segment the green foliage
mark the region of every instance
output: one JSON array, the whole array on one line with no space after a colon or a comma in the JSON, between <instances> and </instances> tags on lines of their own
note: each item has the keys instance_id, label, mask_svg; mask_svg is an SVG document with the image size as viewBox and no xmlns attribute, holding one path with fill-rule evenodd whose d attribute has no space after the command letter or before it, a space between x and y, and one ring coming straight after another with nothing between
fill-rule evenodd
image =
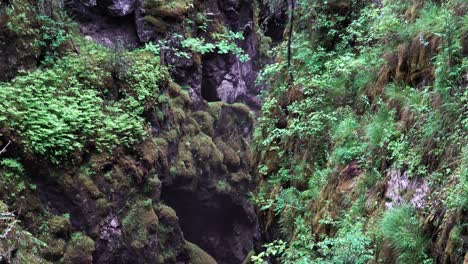
<instances>
[{"instance_id":1,"label":"green foliage","mask_svg":"<svg viewBox=\"0 0 468 264\"><path fill-rule=\"evenodd\" d=\"M421 224L413 207L409 205L404 205L400 207L391 209L385 212L379 224L379 230L383 238L388 241L397 254L399 263L411 264L412 263L422 263L427 256L426 251L429 240L427 238L423 233L421 229Z\"/></svg>"},{"instance_id":2,"label":"green foliage","mask_svg":"<svg viewBox=\"0 0 468 264\"><path fill-rule=\"evenodd\" d=\"M277 256L283 253L286 248L286 242L279 240L277 240L272 242L264 245L263 246L266 250L261 252L257 255L252 256L250 260L251 261L255 264L265 264L268 257Z\"/></svg>"},{"instance_id":3,"label":"green foliage","mask_svg":"<svg viewBox=\"0 0 468 264\"><path fill-rule=\"evenodd\" d=\"M203 54L215 52L219 54L232 54L238 57L241 62L249 61L249 57L244 52L235 42L239 40L243 40L242 32L235 33L231 31L226 31L221 33L212 33L211 36L214 42L208 42L205 38L201 37L190 37L183 40L181 42L182 47L198 53Z\"/></svg>"},{"instance_id":4,"label":"green foliage","mask_svg":"<svg viewBox=\"0 0 468 264\"><path fill-rule=\"evenodd\" d=\"M155 106L159 97L159 87L161 80L167 79L167 71L159 65L159 58L145 50L137 50L132 53L131 65L126 78L127 85L118 92L122 94L120 100L105 100L110 91L104 88L106 80L111 77L110 69L104 67L109 55L108 51L95 45L83 43L81 54L71 54L59 60L50 68L43 68L18 77L10 83L0 83L0 123L2 127L7 127L10 131L18 134L26 150L45 157L57 164L68 159L74 153L81 151L90 144L94 143L98 150L111 150L118 146L130 147L144 137L147 133L144 121L140 116L145 110Z\"/></svg>"},{"instance_id":5,"label":"green foliage","mask_svg":"<svg viewBox=\"0 0 468 264\"><path fill-rule=\"evenodd\" d=\"M466 131L468 119L459 113L466 112L467 93L465 87L466 61L461 52L462 32L466 31L466 17L459 14L467 8L458 1L420 1L386 0L379 5L368 1L325 1L297 0L298 6L292 50L291 68L287 70L287 41L274 47L275 63L269 65L260 73L257 81L270 89L264 93L264 104L254 134L255 147L261 160L259 170L263 180L255 199L261 209L276 214L281 231L277 238L287 242L285 251L292 256L306 249L292 246L300 235L306 236L312 222L316 222L318 216L311 216L306 208L325 210L328 205L319 198L332 196L334 190L350 195L334 206L332 212L348 210L350 204L359 202L362 211L367 198L366 208L370 211L378 210L381 185L390 167L399 169L411 177L424 178L440 197L448 196L445 202L449 208L465 207L466 169L462 164L462 148L467 142ZM355 230L343 223L344 214L327 217L324 213L318 223L331 224L340 228L334 237L325 238L324 243L318 242L311 248L306 263L313 263L318 257L329 263L346 263L346 252L356 250L354 256L363 256L350 263L366 263L373 254L371 244L380 242L371 237L367 229L376 216L363 216L360 228ZM423 235L416 221L415 211L411 208L413 217L406 222L408 229L414 229L414 237L408 235L399 247L402 259L414 253L418 261L424 261ZM424 82L414 88L408 80L395 81L394 77L402 73L411 76L419 71L431 73L435 70L435 80L424 75ZM287 1L265 1L271 8L287 7ZM386 215L382 224L389 224L396 219ZM293 223L298 219L303 219L305 229ZM288 259L284 253L276 256L282 263ZM354 175L346 172L355 166L359 168Z\"/></svg>"},{"instance_id":6,"label":"green foliage","mask_svg":"<svg viewBox=\"0 0 468 264\"><path fill-rule=\"evenodd\" d=\"M382 147L389 142L392 138L398 134L395 127L394 118L394 112L389 110L384 107L382 107L369 124L365 128L366 132L366 136L368 140L372 147Z\"/></svg>"},{"instance_id":7,"label":"green foliage","mask_svg":"<svg viewBox=\"0 0 468 264\"><path fill-rule=\"evenodd\" d=\"M321 253L322 257L317 258L315 263L326 264L365 264L372 260L374 251L371 247L371 239L364 234L363 229L363 225L361 222L357 222L347 228L343 228L339 230L335 237L328 237L324 240L318 243L319 251Z\"/></svg>"},{"instance_id":8,"label":"green foliage","mask_svg":"<svg viewBox=\"0 0 468 264\"><path fill-rule=\"evenodd\" d=\"M57 55L58 49L63 43L71 38L67 25L72 23L63 13L63 3L58 0L50 0L52 1L40 0L35 4L30 1L20 0L13 0L6 11L7 17L7 28L19 36L28 39L31 43L33 48L40 49L44 49L47 55Z\"/></svg>"},{"instance_id":9,"label":"green foliage","mask_svg":"<svg viewBox=\"0 0 468 264\"><path fill-rule=\"evenodd\" d=\"M332 136L332 140L334 144L334 149L331 155L330 159L337 163L346 164L354 160L359 160L363 155L367 147L364 143L360 141L359 133L360 125L354 116L350 115L350 116L344 118L336 127L333 132Z\"/></svg>"},{"instance_id":10,"label":"green foliage","mask_svg":"<svg viewBox=\"0 0 468 264\"><path fill-rule=\"evenodd\" d=\"M19 194L27 188L24 181L23 182L24 170L23 165L18 161L14 159L5 158L0 160L0 186L2 190L8 193L9 198L14 198Z\"/></svg>"}]
</instances>

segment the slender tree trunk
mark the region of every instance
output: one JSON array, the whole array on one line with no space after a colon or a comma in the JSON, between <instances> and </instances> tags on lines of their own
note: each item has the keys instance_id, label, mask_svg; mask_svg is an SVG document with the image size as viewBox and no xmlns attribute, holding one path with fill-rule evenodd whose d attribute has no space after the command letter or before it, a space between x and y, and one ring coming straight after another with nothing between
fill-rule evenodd
<instances>
[{"instance_id":1,"label":"slender tree trunk","mask_svg":"<svg viewBox=\"0 0 468 264\"><path fill-rule=\"evenodd\" d=\"M287 63L288 70L290 74L290 80L292 83L293 77L291 70L291 64L292 50L291 50L293 35L293 29L294 16L295 4L295 0L289 0L289 30L288 35L287 60L288 65Z\"/></svg>"}]
</instances>

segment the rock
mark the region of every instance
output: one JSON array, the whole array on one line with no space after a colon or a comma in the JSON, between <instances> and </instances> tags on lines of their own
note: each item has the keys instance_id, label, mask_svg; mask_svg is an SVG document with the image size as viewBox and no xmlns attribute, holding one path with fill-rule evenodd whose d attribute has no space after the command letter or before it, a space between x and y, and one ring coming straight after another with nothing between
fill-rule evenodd
<instances>
[{"instance_id":1,"label":"rock","mask_svg":"<svg viewBox=\"0 0 468 264\"><path fill-rule=\"evenodd\" d=\"M120 17L128 15L135 11L135 0L103 0L105 1L100 1L99 4L105 6L110 14L114 16Z\"/></svg>"},{"instance_id":2,"label":"rock","mask_svg":"<svg viewBox=\"0 0 468 264\"><path fill-rule=\"evenodd\" d=\"M95 250L95 244L93 240L89 237L81 233L74 233L71 240L67 246L63 260L63 263L68 264L78 263L85 264L89 264L93 263L93 253Z\"/></svg>"},{"instance_id":3,"label":"rock","mask_svg":"<svg viewBox=\"0 0 468 264\"><path fill-rule=\"evenodd\" d=\"M146 22L144 18L144 0L136 0L135 13L134 21L137 34L139 39L141 43L146 43L152 40L156 37L156 33L153 28L147 23Z\"/></svg>"},{"instance_id":4,"label":"rock","mask_svg":"<svg viewBox=\"0 0 468 264\"><path fill-rule=\"evenodd\" d=\"M392 169L387 174L389 178L387 185L387 190L385 196L387 201L385 204L387 208L392 208L403 204L409 202L416 208L422 208L425 203L424 199L428 190L428 186L425 180L409 178L406 172L402 172L396 169Z\"/></svg>"},{"instance_id":5,"label":"rock","mask_svg":"<svg viewBox=\"0 0 468 264\"><path fill-rule=\"evenodd\" d=\"M69 219L65 217L61 216L53 216L49 221L49 232L55 236L61 238L67 239L69 236L71 229L71 223Z\"/></svg>"},{"instance_id":6,"label":"rock","mask_svg":"<svg viewBox=\"0 0 468 264\"><path fill-rule=\"evenodd\" d=\"M190 259L189 263L192 264L217 264L217 262L208 254L196 245L187 241L186 246Z\"/></svg>"},{"instance_id":7,"label":"rock","mask_svg":"<svg viewBox=\"0 0 468 264\"><path fill-rule=\"evenodd\" d=\"M96 0L80 0L80 1L84 6L91 7L96 6L97 4Z\"/></svg>"}]
</instances>

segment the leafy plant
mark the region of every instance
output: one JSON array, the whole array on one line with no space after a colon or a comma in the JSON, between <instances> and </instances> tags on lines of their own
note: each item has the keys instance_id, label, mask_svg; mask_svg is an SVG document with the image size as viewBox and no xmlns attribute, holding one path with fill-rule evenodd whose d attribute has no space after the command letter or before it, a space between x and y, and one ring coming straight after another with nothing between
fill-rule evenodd
<instances>
[{"instance_id":1,"label":"leafy plant","mask_svg":"<svg viewBox=\"0 0 468 264\"><path fill-rule=\"evenodd\" d=\"M404 205L400 207L391 209L385 212L379 224L379 229L383 238L388 241L397 254L399 263L422 263L423 260L427 258L426 251L429 240L427 238L423 233L421 229L421 224L413 207L409 205Z\"/></svg>"}]
</instances>

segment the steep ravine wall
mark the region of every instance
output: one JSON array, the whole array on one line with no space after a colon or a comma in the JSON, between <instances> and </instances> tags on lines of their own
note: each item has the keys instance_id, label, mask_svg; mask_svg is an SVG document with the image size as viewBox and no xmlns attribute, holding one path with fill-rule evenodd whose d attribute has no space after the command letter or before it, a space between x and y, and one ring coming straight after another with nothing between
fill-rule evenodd
<instances>
[{"instance_id":1,"label":"steep ravine wall","mask_svg":"<svg viewBox=\"0 0 468 264\"><path fill-rule=\"evenodd\" d=\"M145 111L144 117L151 127L151 135L130 149L123 146L111 152L96 153L91 143L87 150L76 155L73 162L57 166L38 156L26 153L20 139L8 134L1 138L0 149L11 143L2 157L20 160L24 168L24 182L29 187L21 191L21 198L10 200L6 181L1 183L2 211L11 211L21 222L10 236L16 238L0 244L0 252L7 263L217 263L235 264L242 263L260 237L258 220L253 206L248 199L248 193L254 190L253 156L250 149L254 120L253 110L258 110L261 103L258 97L260 87L255 86L255 76L263 61L258 51L260 36L257 31L257 12L255 4L247 1L162 1L153 9L145 5L153 1L133 0L115 0L79 1L68 1L64 7L77 24L80 32L87 41L94 41L114 51L136 49L151 41L166 40L169 46L163 53L162 64L170 67L170 79L165 80L159 87L161 96L168 97L163 106ZM179 40L173 37L176 33L185 36L203 36L219 27L243 33L244 39L237 43L250 57L249 61L241 63L235 55L210 53L202 56L195 53L188 59L176 55L173 49L181 49ZM18 69L34 69L42 59L40 55L28 55L29 51L18 46L14 53L7 52L14 43L7 41L1 44L1 61L14 61L5 65L1 80L11 80ZM107 81L106 87L125 87L121 80L115 77ZM199 31L197 19L205 21L208 31ZM72 41L69 47L79 53L81 47ZM156 20L164 24L164 29L148 22ZM15 240L22 235L29 235L28 239ZM24 63L29 57L33 57L33 63ZM45 243L35 244L35 237ZM195 21L195 25L190 24L187 20Z\"/></svg>"}]
</instances>

